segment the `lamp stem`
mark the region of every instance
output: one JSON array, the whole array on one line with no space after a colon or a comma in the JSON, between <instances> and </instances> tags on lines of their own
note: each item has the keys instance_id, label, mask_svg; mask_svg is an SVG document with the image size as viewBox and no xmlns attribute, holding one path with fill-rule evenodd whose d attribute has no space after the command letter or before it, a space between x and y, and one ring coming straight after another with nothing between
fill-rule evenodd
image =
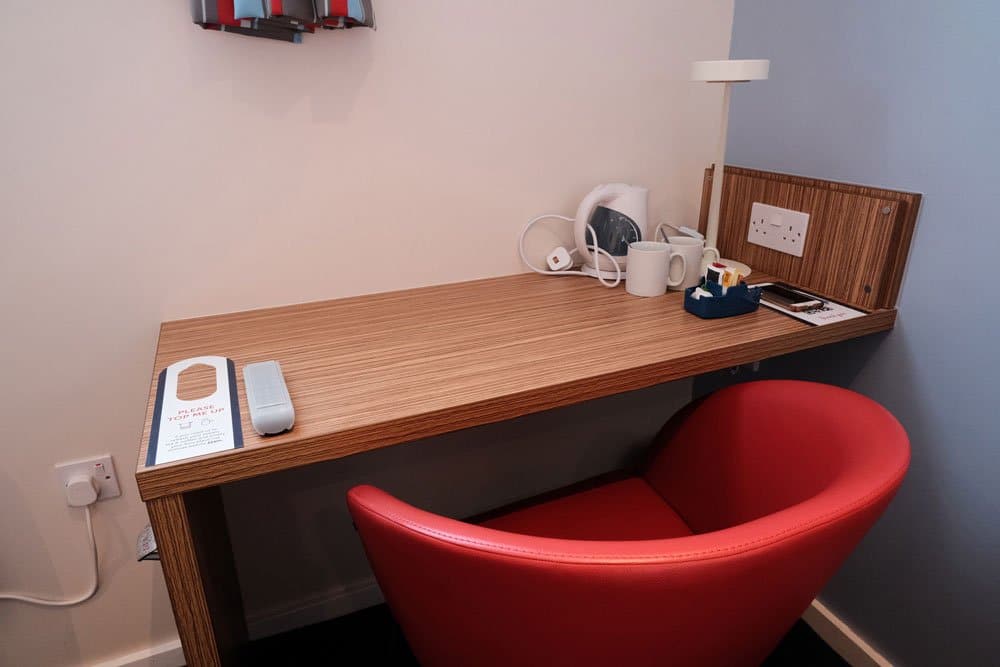
<instances>
[{"instance_id":1,"label":"lamp stem","mask_svg":"<svg viewBox=\"0 0 1000 667\"><path fill-rule=\"evenodd\" d=\"M706 246L716 247L719 226L724 170L724 165L727 137L731 87L732 83L726 82L724 88L720 134L713 174L709 213L706 231Z\"/></svg>"}]
</instances>

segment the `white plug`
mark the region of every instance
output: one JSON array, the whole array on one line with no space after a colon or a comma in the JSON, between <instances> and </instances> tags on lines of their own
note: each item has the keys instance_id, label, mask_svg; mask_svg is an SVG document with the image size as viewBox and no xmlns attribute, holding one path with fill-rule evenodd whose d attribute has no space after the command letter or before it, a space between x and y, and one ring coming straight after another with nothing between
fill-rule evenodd
<instances>
[{"instance_id":1,"label":"white plug","mask_svg":"<svg viewBox=\"0 0 1000 667\"><path fill-rule=\"evenodd\" d=\"M546 260L549 269L553 271L561 271L571 266L572 260L569 253L565 247L559 246L547 255Z\"/></svg>"},{"instance_id":2,"label":"white plug","mask_svg":"<svg viewBox=\"0 0 1000 667\"><path fill-rule=\"evenodd\" d=\"M88 506L96 502L98 497L98 488L95 480L92 475L82 474L74 474L67 482L65 488L67 502L69 506L78 507Z\"/></svg>"}]
</instances>

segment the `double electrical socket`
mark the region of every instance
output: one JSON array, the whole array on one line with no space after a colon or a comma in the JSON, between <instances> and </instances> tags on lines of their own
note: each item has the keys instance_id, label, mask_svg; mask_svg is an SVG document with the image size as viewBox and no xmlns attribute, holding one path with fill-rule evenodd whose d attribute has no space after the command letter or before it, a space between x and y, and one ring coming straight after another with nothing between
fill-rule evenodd
<instances>
[{"instance_id":1,"label":"double electrical socket","mask_svg":"<svg viewBox=\"0 0 1000 667\"><path fill-rule=\"evenodd\" d=\"M64 492L71 479L79 475L90 475L95 480L98 493L97 501L101 501L120 496L121 493L112 458L110 454L86 459L61 463L55 466L57 480Z\"/></svg>"},{"instance_id":2,"label":"double electrical socket","mask_svg":"<svg viewBox=\"0 0 1000 667\"><path fill-rule=\"evenodd\" d=\"M766 247L799 257L803 256L809 219L809 214L755 202L752 206L748 235L748 242Z\"/></svg>"}]
</instances>

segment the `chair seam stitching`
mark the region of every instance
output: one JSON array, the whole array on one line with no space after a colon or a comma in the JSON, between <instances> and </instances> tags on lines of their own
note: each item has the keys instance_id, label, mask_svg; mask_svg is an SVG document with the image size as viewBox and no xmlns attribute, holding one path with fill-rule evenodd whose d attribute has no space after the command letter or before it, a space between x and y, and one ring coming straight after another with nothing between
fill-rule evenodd
<instances>
[{"instance_id":1,"label":"chair seam stitching","mask_svg":"<svg viewBox=\"0 0 1000 667\"><path fill-rule=\"evenodd\" d=\"M907 462L894 474L891 480L854 502L807 521L801 522L765 536L727 547L669 555L637 556L626 554L588 555L584 554L546 553L535 550L518 548L455 535L437 530L390 512L375 510L364 502L355 501L371 512L392 520L397 523L447 542L458 543L470 548L478 547L539 560L563 559L600 560L617 559L655 563L660 562L686 562L738 554L779 541L790 534L798 534L829 524L831 520L848 515L871 504L871 500L883 494L885 490L899 483L908 467ZM620 563L607 563L614 566ZM665 538L667 540L684 538Z\"/></svg>"}]
</instances>

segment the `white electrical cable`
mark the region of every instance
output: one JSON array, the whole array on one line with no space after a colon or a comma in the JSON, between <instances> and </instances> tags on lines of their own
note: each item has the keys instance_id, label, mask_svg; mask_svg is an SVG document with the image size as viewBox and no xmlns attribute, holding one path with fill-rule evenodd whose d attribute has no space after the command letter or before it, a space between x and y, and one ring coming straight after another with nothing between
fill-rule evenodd
<instances>
[{"instance_id":1,"label":"white electrical cable","mask_svg":"<svg viewBox=\"0 0 1000 667\"><path fill-rule=\"evenodd\" d=\"M90 505L84 507L93 563L93 581L87 592L71 599L57 600L40 598L18 593L0 593L0 600L13 600L42 606L61 607L73 606L89 600L97 592L99 585L99 573L98 552L94 532Z\"/></svg>"},{"instance_id":2,"label":"white electrical cable","mask_svg":"<svg viewBox=\"0 0 1000 667\"><path fill-rule=\"evenodd\" d=\"M530 228L543 219L552 218L575 223L575 218L554 214L545 214L536 217L527 223L520 233L518 244L520 256L524 264L534 272L545 275L577 275L595 277L580 270L572 270L568 269L556 271L545 269L541 269L531 264L526 255L524 245L525 237ZM620 283L622 275L620 265L612 255L598 245L596 231L589 223L587 227L593 239L593 249L595 256L602 254L606 256L615 268L616 274L614 281L610 281L603 276L600 268L596 267L596 277L603 286L611 288L615 287ZM571 253L577 253L578 249L572 249Z\"/></svg>"},{"instance_id":3,"label":"white electrical cable","mask_svg":"<svg viewBox=\"0 0 1000 667\"><path fill-rule=\"evenodd\" d=\"M669 241L668 235L663 229L671 229L675 231L676 235L680 235L689 237L704 241L705 237L698 231L685 226L677 227L668 223L659 223L654 232L654 240L658 240L662 238L663 243Z\"/></svg>"}]
</instances>

